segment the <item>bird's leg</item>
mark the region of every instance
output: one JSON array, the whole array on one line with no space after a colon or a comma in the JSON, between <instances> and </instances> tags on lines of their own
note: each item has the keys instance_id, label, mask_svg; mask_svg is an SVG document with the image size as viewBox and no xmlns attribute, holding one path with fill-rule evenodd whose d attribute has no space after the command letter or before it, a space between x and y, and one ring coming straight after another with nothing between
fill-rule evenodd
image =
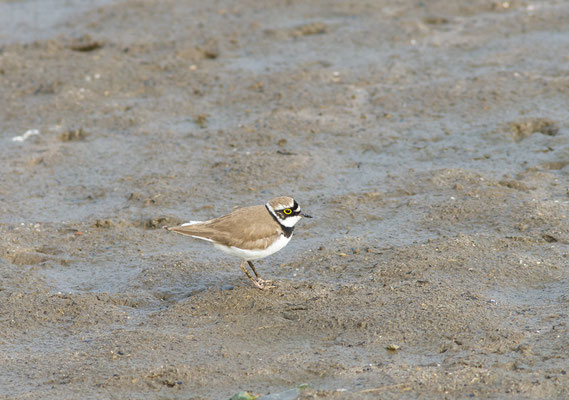
<instances>
[{"instance_id":1,"label":"bird's leg","mask_svg":"<svg viewBox=\"0 0 569 400\"><path fill-rule=\"evenodd\" d=\"M248 264L254 273L257 279L259 279L259 276L252 262L247 260Z\"/></svg>"},{"instance_id":2,"label":"bird's leg","mask_svg":"<svg viewBox=\"0 0 569 400\"><path fill-rule=\"evenodd\" d=\"M240 263L240 267L242 270L247 276L254 284L256 287L262 290L264 288L263 286L257 279L253 278L253 277L246 268L245 265L246 260L243 260L241 264ZM257 276L257 274L256 271L253 268L253 270Z\"/></svg>"},{"instance_id":3,"label":"bird's leg","mask_svg":"<svg viewBox=\"0 0 569 400\"><path fill-rule=\"evenodd\" d=\"M271 281L261 279L254 266L252 262L251 261L247 261L250 267L254 273L257 279L257 282L261 285L263 289L266 289L275 287L272 283Z\"/></svg>"}]
</instances>

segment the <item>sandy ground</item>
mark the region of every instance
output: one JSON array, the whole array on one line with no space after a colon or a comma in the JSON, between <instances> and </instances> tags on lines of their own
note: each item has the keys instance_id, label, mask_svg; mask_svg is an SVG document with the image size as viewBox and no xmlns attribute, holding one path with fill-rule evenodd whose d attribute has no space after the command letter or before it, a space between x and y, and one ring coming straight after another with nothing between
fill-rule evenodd
<instances>
[{"instance_id":1,"label":"sandy ground","mask_svg":"<svg viewBox=\"0 0 569 400\"><path fill-rule=\"evenodd\" d=\"M278 393L307 383L302 399L569 398L569 183L569 4L565 1L272 1L108 1L2 0L0 12L0 399L226 399L241 391L261 394ZM163 225L218 216L237 206L260 204L277 195L292 195L314 219L301 221L289 246L257 264L258 271L279 285L268 292L256 289L239 270L239 261L216 252L206 244L157 229Z\"/></svg>"}]
</instances>

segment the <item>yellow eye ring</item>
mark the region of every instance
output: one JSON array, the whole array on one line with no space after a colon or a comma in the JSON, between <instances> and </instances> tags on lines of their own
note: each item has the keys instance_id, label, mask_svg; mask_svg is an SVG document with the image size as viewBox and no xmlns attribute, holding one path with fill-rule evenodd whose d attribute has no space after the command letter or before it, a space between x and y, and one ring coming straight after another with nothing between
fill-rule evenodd
<instances>
[{"instance_id":1,"label":"yellow eye ring","mask_svg":"<svg viewBox=\"0 0 569 400\"><path fill-rule=\"evenodd\" d=\"M293 212L292 211L290 208L285 209L283 210L284 214L289 215Z\"/></svg>"}]
</instances>

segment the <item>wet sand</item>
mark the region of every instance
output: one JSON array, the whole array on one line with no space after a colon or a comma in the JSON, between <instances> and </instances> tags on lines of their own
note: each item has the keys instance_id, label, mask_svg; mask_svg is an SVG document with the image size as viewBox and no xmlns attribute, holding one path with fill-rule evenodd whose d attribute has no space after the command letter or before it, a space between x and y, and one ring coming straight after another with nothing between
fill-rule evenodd
<instances>
[{"instance_id":1,"label":"wet sand","mask_svg":"<svg viewBox=\"0 0 569 400\"><path fill-rule=\"evenodd\" d=\"M569 133L567 119L569 104L569 4L562 1L521 2L456 1L272 1L219 1L211 2L151 1L44 2L0 0L0 399L150 398L226 399L243 390L258 394L278 393L306 383L301 399L388 398L569 398L569 222ZM256 264L259 272L279 285L268 291L257 290L239 269L239 261L213 251L207 244L164 232L160 226L221 215L234 207L260 204L277 195L292 195L314 219L300 222L288 247Z\"/></svg>"}]
</instances>

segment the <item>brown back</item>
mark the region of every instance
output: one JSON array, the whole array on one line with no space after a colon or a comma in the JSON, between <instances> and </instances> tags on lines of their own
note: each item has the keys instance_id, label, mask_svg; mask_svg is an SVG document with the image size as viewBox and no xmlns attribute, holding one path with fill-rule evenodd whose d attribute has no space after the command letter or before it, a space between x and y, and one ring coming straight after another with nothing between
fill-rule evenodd
<instances>
[{"instance_id":1,"label":"brown back","mask_svg":"<svg viewBox=\"0 0 569 400\"><path fill-rule=\"evenodd\" d=\"M265 249L282 234L282 228L273 218L264 205L242 208L223 216L207 221L190 225L168 228L168 230L181 234L209 239L217 243L227 246L233 246L246 249Z\"/></svg>"}]
</instances>

